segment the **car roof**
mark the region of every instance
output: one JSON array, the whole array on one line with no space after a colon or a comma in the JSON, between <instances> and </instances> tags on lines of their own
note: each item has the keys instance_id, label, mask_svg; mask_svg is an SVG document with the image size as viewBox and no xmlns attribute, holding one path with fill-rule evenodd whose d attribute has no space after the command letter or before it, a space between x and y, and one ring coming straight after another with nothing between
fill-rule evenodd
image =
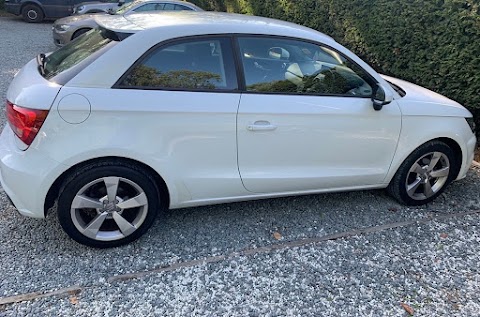
<instances>
[{"instance_id":1,"label":"car roof","mask_svg":"<svg viewBox=\"0 0 480 317\"><path fill-rule=\"evenodd\" d=\"M261 34L296 37L311 38L319 39L325 42L335 42L332 38L324 34L309 28L292 23L279 20L256 16L228 13L218 12L170 11L161 11L159 12L150 12L136 13L124 16L119 15L99 16L95 18L96 22L102 27L116 32L129 33L135 33L142 30L150 30L161 29L165 31L168 29L182 29L183 36L190 32L190 35L209 34ZM185 29L190 30L185 33Z\"/></svg>"}]
</instances>

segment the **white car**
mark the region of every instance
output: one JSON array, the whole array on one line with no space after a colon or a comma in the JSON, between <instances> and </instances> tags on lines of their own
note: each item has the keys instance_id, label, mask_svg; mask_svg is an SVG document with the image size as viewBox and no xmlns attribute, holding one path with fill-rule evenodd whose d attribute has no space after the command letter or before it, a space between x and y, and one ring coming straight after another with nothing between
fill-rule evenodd
<instances>
[{"instance_id":1,"label":"white car","mask_svg":"<svg viewBox=\"0 0 480 317\"><path fill-rule=\"evenodd\" d=\"M465 177L473 158L476 139L469 125L472 115L461 105L438 94L410 83L380 75L358 57L326 35L305 27L266 18L220 13L164 12L159 20L156 13L97 17L99 28L47 56L41 54L22 68L8 88L6 107L8 122L0 138L1 184L20 214L42 219L56 200L59 220L66 233L80 243L95 247L112 247L132 241L141 236L163 210L252 199L386 187L399 202L409 205L425 204L437 197L451 181Z\"/></svg>"}]
</instances>

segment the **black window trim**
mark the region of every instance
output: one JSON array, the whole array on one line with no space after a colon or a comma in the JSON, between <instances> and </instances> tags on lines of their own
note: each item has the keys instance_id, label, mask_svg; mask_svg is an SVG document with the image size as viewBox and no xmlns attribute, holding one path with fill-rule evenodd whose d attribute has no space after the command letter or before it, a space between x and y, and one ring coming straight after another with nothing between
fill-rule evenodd
<instances>
[{"instance_id":1,"label":"black window trim","mask_svg":"<svg viewBox=\"0 0 480 317\"><path fill-rule=\"evenodd\" d=\"M346 56L341 52L327 44L306 39L287 36L283 36L263 34L258 34L238 33L233 35L235 43L235 52L238 58L237 62L241 70L238 77L241 77L242 85L242 94L250 94L273 95L282 95L305 96L313 96L336 97L361 98L370 99L373 97L371 96L361 96L336 94L308 93L301 92L297 93L293 92L270 92L248 91L246 89L246 82L243 67L243 63L241 58L240 45L238 39L243 37L252 38L270 38L303 42L327 48L335 52L356 66L364 72L367 78L362 78L373 88L378 85L378 81L373 76L357 63Z\"/></svg>"},{"instance_id":2,"label":"black window trim","mask_svg":"<svg viewBox=\"0 0 480 317\"><path fill-rule=\"evenodd\" d=\"M153 46L149 49L132 64L127 70L115 83L111 88L116 89L150 90L165 91L201 92L218 93L241 93L240 86L240 80L238 76L238 70L235 58L235 51L233 37L229 34L213 34L209 35L198 35L173 38L159 43ZM212 40L220 38L227 40L232 51L233 61L233 67L234 73L229 75L235 77L234 81L237 87L233 89L193 89L179 88L161 87L139 86L127 86L119 84L130 74L130 72L138 65L147 59L153 51L154 51L173 44L181 44L192 40L196 40L200 41L205 40ZM227 70L225 68L225 76L228 77Z\"/></svg>"},{"instance_id":3,"label":"black window trim","mask_svg":"<svg viewBox=\"0 0 480 317\"><path fill-rule=\"evenodd\" d=\"M253 38L270 38L303 42L324 47L329 49L337 53L363 71L367 78L362 78L373 88L378 85L378 81L373 76L357 63L346 56L341 52L327 44L307 39L294 37L264 34L235 33L195 35L174 38L163 41L153 46L149 49L132 64L127 70L115 83L111 88L116 89L151 90L165 91L196 92L219 93L236 93L249 94L272 95L312 96L338 97L371 99L373 96L361 96L336 94L292 92L269 92L247 91L244 71L239 42L238 39L242 37ZM215 39L216 38L230 39L230 48L233 52L234 68L236 73L232 75L236 77L237 88L233 89L189 89L181 88L128 86L119 85L124 79L136 66L144 61L149 55L153 51L162 47L175 43L181 44L182 42L194 39L203 40Z\"/></svg>"}]
</instances>

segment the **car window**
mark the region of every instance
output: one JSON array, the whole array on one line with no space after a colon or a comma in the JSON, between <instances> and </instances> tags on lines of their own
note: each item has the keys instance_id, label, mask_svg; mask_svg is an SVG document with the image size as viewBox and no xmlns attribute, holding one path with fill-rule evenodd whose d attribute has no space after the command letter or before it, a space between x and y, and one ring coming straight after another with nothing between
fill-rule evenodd
<instances>
[{"instance_id":1,"label":"car window","mask_svg":"<svg viewBox=\"0 0 480 317\"><path fill-rule=\"evenodd\" d=\"M135 12L142 12L149 11L162 10L162 8L159 9L158 6L158 4L154 3L150 3L141 6L133 10Z\"/></svg>"},{"instance_id":2,"label":"car window","mask_svg":"<svg viewBox=\"0 0 480 317\"><path fill-rule=\"evenodd\" d=\"M192 10L191 8L181 5L175 5L175 10L179 11L182 10Z\"/></svg>"},{"instance_id":3,"label":"car window","mask_svg":"<svg viewBox=\"0 0 480 317\"><path fill-rule=\"evenodd\" d=\"M175 5L173 4L165 4L164 10L175 10Z\"/></svg>"},{"instance_id":4,"label":"car window","mask_svg":"<svg viewBox=\"0 0 480 317\"><path fill-rule=\"evenodd\" d=\"M206 39L198 40L186 40L158 47L144 57L124 75L117 86L127 88L164 89L197 90L233 90L237 88L237 83L231 46L229 38L216 38L210 40Z\"/></svg>"},{"instance_id":5,"label":"car window","mask_svg":"<svg viewBox=\"0 0 480 317\"><path fill-rule=\"evenodd\" d=\"M368 75L359 67L335 51L327 47L306 42L281 38L239 37L239 44L244 71L247 91L258 92L316 94L368 97L372 96L372 87L368 83Z\"/></svg>"},{"instance_id":6,"label":"car window","mask_svg":"<svg viewBox=\"0 0 480 317\"><path fill-rule=\"evenodd\" d=\"M76 40L70 42L46 57L44 61L44 72L43 76L47 79L50 79L65 71L70 69L93 56L97 55L97 52L103 52L116 44L119 40L113 32L103 29L93 29L80 37Z\"/></svg>"}]
</instances>

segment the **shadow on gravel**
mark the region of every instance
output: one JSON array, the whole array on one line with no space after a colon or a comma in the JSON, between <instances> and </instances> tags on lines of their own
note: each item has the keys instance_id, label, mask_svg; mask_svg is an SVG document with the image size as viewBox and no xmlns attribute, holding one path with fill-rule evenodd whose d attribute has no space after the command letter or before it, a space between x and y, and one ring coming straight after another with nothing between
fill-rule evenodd
<instances>
[{"instance_id":1,"label":"shadow on gravel","mask_svg":"<svg viewBox=\"0 0 480 317\"><path fill-rule=\"evenodd\" d=\"M72 241L61 229L54 213L49 214L46 221L26 218L17 214L12 207L5 208L7 199L1 194L0 230L1 236L0 247L2 251L1 268L3 272L0 284L0 297L27 292L79 285L86 286L104 282L107 278L115 275L154 269L168 264L249 249L279 243L272 233L279 232L282 241L289 241L311 237L318 237L350 230L429 216L432 212L453 213L480 207L477 190L480 179L476 172L471 170L467 178L451 185L447 192L430 205L416 208L408 208L400 205L381 190L373 191L315 195L264 200L176 210L169 211L162 222L157 221L147 234L136 242L119 248L102 250L87 248Z\"/></svg>"}]
</instances>

